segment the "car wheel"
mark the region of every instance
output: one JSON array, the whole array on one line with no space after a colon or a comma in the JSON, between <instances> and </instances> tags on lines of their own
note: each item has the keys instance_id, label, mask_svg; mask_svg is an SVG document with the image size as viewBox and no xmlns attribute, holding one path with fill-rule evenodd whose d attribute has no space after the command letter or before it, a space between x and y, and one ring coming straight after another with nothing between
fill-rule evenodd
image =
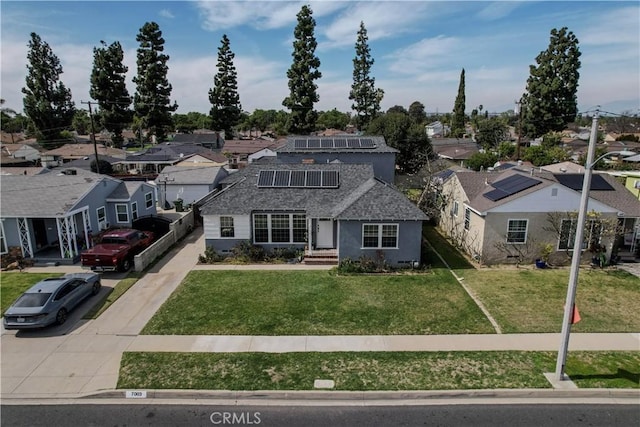
<instances>
[{"instance_id":1,"label":"car wheel","mask_svg":"<svg viewBox=\"0 0 640 427\"><path fill-rule=\"evenodd\" d=\"M101 287L101 283L98 281L94 283L92 289L92 293L90 293L94 296L97 295L100 291Z\"/></svg>"},{"instance_id":2,"label":"car wheel","mask_svg":"<svg viewBox=\"0 0 640 427\"><path fill-rule=\"evenodd\" d=\"M58 312L56 316L56 323L59 325L61 325L65 323L67 319L68 315L67 311L65 308L61 308Z\"/></svg>"},{"instance_id":3,"label":"car wheel","mask_svg":"<svg viewBox=\"0 0 640 427\"><path fill-rule=\"evenodd\" d=\"M126 272L131 268L131 261L127 259L124 259L121 265L121 271Z\"/></svg>"}]
</instances>

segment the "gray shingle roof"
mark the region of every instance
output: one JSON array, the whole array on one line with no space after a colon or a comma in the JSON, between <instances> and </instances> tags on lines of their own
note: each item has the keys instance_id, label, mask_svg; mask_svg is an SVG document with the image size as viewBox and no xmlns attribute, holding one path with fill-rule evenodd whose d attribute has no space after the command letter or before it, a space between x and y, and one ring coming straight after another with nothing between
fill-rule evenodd
<instances>
[{"instance_id":1,"label":"gray shingle roof","mask_svg":"<svg viewBox=\"0 0 640 427\"><path fill-rule=\"evenodd\" d=\"M158 180L163 181L165 173L168 177L169 183L173 185L184 184L213 184L222 170L223 176L226 176L226 172L223 168L208 166L197 166L193 167L179 166L166 166L162 171Z\"/></svg>"},{"instance_id":2,"label":"gray shingle roof","mask_svg":"<svg viewBox=\"0 0 640 427\"><path fill-rule=\"evenodd\" d=\"M0 182L0 217L52 217L65 215L68 211L77 208L76 204L96 185L103 180L114 180L113 178L79 170L77 175L66 175L55 172L50 172L32 176L3 176Z\"/></svg>"},{"instance_id":3,"label":"gray shingle roof","mask_svg":"<svg viewBox=\"0 0 640 427\"><path fill-rule=\"evenodd\" d=\"M396 189L375 179L372 166L361 164L314 164L310 165L296 164L252 164L242 171L234 174L224 181L236 183L222 191L202 208L202 215L247 215L255 211L302 211L313 217L348 219L413 220L423 220L427 217ZM258 188L257 183L259 170L339 170L339 188Z\"/></svg>"}]
</instances>

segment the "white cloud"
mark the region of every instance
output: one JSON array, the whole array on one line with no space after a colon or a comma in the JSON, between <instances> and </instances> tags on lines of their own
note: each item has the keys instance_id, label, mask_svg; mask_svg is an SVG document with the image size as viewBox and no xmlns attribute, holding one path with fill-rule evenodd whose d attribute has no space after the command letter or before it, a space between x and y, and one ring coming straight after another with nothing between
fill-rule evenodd
<instances>
[{"instance_id":1,"label":"white cloud","mask_svg":"<svg viewBox=\"0 0 640 427\"><path fill-rule=\"evenodd\" d=\"M402 74L421 74L426 70L432 70L452 61L452 52L459 56L462 45L460 40L454 37L448 37L440 35L434 38L426 38L405 47L397 50L384 57L391 60L390 71Z\"/></svg>"},{"instance_id":2,"label":"white cloud","mask_svg":"<svg viewBox=\"0 0 640 427\"><path fill-rule=\"evenodd\" d=\"M521 5L521 3L517 1L500 1L498 2L492 2L478 12L476 16L480 19L484 21L492 21L497 20L503 18L507 16Z\"/></svg>"},{"instance_id":3,"label":"white cloud","mask_svg":"<svg viewBox=\"0 0 640 427\"><path fill-rule=\"evenodd\" d=\"M166 9L162 9L159 13L160 16L166 18L171 19L175 18L175 17L170 10Z\"/></svg>"}]
</instances>

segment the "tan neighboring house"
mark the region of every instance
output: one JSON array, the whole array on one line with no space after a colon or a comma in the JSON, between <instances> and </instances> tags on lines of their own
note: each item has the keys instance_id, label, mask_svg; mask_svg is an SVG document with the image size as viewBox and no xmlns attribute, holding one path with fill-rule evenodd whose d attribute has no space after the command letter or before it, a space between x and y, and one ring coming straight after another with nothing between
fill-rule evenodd
<instances>
[{"instance_id":1,"label":"tan neighboring house","mask_svg":"<svg viewBox=\"0 0 640 427\"><path fill-rule=\"evenodd\" d=\"M185 158L174 166L189 167L222 167L228 165L228 161L227 157L220 153L211 151L207 152L203 151Z\"/></svg>"},{"instance_id":2,"label":"tan neighboring house","mask_svg":"<svg viewBox=\"0 0 640 427\"><path fill-rule=\"evenodd\" d=\"M41 159L42 165L49 168L54 167L61 166L65 163L84 158L95 154L94 144L66 144L58 148L42 153ZM97 145L98 155L108 156L118 158L125 159L126 155L126 151L121 149L106 147L103 145Z\"/></svg>"},{"instance_id":3,"label":"tan neighboring house","mask_svg":"<svg viewBox=\"0 0 640 427\"><path fill-rule=\"evenodd\" d=\"M222 152L229 160L229 166L232 168L241 168L246 166L249 162L249 156L262 150L268 148L272 150L280 146L285 142L284 140L280 141L257 139L253 139L249 140L226 140Z\"/></svg>"},{"instance_id":4,"label":"tan neighboring house","mask_svg":"<svg viewBox=\"0 0 640 427\"><path fill-rule=\"evenodd\" d=\"M545 245L551 248L549 262L557 264L568 264L573 250L576 225L576 212L580 203L583 174L555 173L537 170L529 171L513 168L506 171L489 173L468 171L460 171L450 175L441 185L439 198L442 202L441 228L454 242L476 260L486 265L524 263L531 263L542 256L542 249ZM583 261L594 255L588 249L604 246L609 257L614 249L633 257L638 245L638 227L640 223L640 202L615 178L607 175L593 174L588 210L591 214L588 219L583 248ZM632 240L626 239L630 232L634 234Z\"/></svg>"}]
</instances>

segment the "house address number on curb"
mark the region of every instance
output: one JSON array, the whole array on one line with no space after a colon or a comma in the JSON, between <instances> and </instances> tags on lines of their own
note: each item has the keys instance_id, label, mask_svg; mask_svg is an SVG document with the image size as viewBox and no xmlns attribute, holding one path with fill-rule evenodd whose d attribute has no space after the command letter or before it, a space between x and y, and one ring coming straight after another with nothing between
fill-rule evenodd
<instances>
[{"instance_id":1,"label":"house address number on curb","mask_svg":"<svg viewBox=\"0 0 640 427\"><path fill-rule=\"evenodd\" d=\"M126 398L146 398L147 396L147 392L145 391L126 391Z\"/></svg>"}]
</instances>

